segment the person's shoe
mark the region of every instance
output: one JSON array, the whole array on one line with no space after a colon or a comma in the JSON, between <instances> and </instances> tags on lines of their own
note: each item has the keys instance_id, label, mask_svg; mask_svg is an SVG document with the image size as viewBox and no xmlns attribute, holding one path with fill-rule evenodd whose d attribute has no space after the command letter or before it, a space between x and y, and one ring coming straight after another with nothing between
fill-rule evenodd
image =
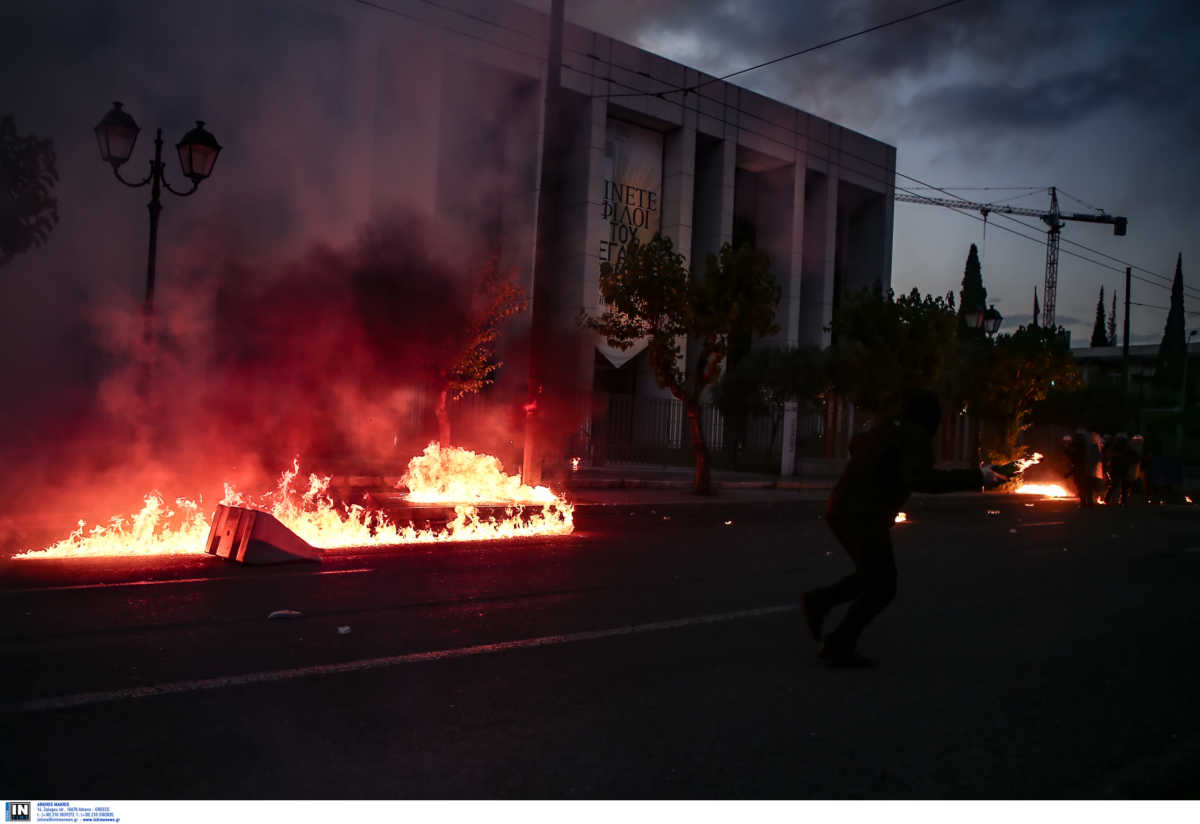
<instances>
[{"instance_id":1,"label":"person's shoe","mask_svg":"<svg viewBox=\"0 0 1200 824\"><path fill-rule=\"evenodd\" d=\"M819 644L823 643L821 631L828 609L820 609L813 601L809 593L802 593L801 598L801 610L804 621L812 637Z\"/></svg>"},{"instance_id":2,"label":"person's shoe","mask_svg":"<svg viewBox=\"0 0 1200 824\"><path fill-rule=\"evenodd\" d=\"M818 649L818 657L825 661L832 668L865 668L874 666L875 661L862 655L851 649L847 650L831 644L826 640L822 641Z\"/></svg>"}]
</instances>

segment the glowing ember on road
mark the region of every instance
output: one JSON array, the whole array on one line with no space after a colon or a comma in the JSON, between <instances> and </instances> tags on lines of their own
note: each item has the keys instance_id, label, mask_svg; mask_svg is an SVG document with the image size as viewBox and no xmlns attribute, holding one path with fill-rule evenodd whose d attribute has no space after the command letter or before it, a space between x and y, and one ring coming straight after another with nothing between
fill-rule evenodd
<instances>
[{"instance_id":1,"label":"glowing ember on road","mask_svg":"<svg viewBox=\"0 0 1200 824\"><path fill-rule=\"evenodd\" d=\"M1075 497L1062 486L1058 484L1050 484L1042 483L1038 484L1028 483L1023 483L1013 491L1017 494L1034 495L1039 495L1044 497L1061 498Z\"/></svg>"},{"instance_id":2,"label":"glowing ember on road","mask_svg":"<svg viewBox=\"0 0 1200 824\"><path fill-rule=\"evenodd\" d=\"M482 541L541 535L564 535L573 532L573 506L544 486L532 487L522 484L519 476L505 475L497 458L457 448L441 448L435 441L410 462L402 483L410 489L405 499L413 503L443 503L454 506L454 516L440 530L393 523L384 512L356 505L338 506L327 493L331 477L309 474L307 488L301 491L294 483L300 473L299 460L283 473L275 489L259 497L243 495L227 483L222 504L259 509L269 513L310 544L322 548L378 546L451 541ZM69 537L42 550L26 550L15 558L45 558L202 553L211 525L195 501L177 499L178 512L168 507L160 494L147 495L143 510L129 518L113 517L108 524L88 528L83 521ZM502 517L483 515L476 506L486 504L506 506Z\"/></svg>"}]
</instances>

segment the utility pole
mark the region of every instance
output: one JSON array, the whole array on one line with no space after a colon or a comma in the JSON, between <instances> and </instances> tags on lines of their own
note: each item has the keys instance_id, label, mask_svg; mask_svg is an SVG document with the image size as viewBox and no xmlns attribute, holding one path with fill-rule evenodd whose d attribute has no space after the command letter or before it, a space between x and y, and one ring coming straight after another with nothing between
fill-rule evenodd
<instances>
[{"instance_id":1,"label":"utility pole","mask_svg":"<svg viewBox=\"0 0 1200 824\"><path fill-rule=\"evenodd\" d=\"M565 0L551 0L549 19L541 142L539 150L539 187L536 205L534 266L530 291L530 338L528 392L524 406L525 426L522 466L522 483L533 486L541 483L543 445L541 396L545 375L545 352L549 306L547 306L550 248L556 235L554 229L558 208L556 195L560 184L559 163L561 136L558 100L561 82L561 64Z\"/></svg>"},{"instance_id":2,"label":"utility pole","mask_svg":"<svg viewBox=\"0 0 1200 824\"><path fill-rule=\"evenodd\" d=\"M1125 393L1128 394L1129 388L1129 363L1130 305L1131 271L1131 267L1127 266L1125 270L1125 306L1123 326L1122 351L1122 368Z\"/></svg>"}]
</instances>

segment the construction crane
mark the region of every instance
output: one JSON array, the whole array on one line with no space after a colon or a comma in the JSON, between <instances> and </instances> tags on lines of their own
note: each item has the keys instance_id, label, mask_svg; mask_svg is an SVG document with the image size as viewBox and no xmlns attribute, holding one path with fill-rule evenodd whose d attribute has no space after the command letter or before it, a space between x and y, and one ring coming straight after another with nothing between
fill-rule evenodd
<instances>
[{"instance_id":1,"label":"construction crane","mask_svg":"<svg viewBox=\"0 0 1200 824\"><path fill-rule=\"evenodd\" d=\"M997 213L1030 216L1039 218L1048 226L1047 235L1045 281L1043 295L1043 326L1053 326L1055 322L1056 291L1060 236L1062 225L1066 220L1110 224L1114 226L1114 235L1125 236L1127 231L1127 218L1103 213L1062 213L1059 208L1056 187L1049 187L1051 203L1048 211L1016 207L1000 204L979 203L947 198L936 198L898 192L894 196L895 201L927 204L959 209L969 209L979 211L986 220L990 213Z\"/></svg>"}]
</instances>

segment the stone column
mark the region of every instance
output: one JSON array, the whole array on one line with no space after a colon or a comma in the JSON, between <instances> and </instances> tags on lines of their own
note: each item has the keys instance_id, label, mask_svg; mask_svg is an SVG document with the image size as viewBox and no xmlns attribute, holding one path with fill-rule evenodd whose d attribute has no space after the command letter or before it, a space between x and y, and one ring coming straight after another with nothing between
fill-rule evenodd
<instances>
[{"instance_id":1,"label":"stone column","mask_svg":"<svg viewBox=\"0 0 1200 824\"><path fill-rule=\"evenodd\" d=\"M662 196L661 229L663 235L671 238L677 252L684 255L689 265L691 256L696 157L696 141L695 112L684 111L684 121L682 126L664 135L664 154Z\"/></svg>"},{"instance_id":2,"label":"stone column","mask_svg":"<svg viewBox=\"0 0 1200 824\"><path fill-rule=\"evenodd\" d=\"M787 300L786 305L781 307L784 344L789 347L796 347L800 344L801 302L802 293L806 182L807 172L807 152L797 149L793 171L791 243L791 253L786 270L780 266L780 277L788 277ZM789 476L795 473L795 456L799 411L796 401L790 401L785 404L782 425L780 475Z\"/></svg>"}]
</instances>

